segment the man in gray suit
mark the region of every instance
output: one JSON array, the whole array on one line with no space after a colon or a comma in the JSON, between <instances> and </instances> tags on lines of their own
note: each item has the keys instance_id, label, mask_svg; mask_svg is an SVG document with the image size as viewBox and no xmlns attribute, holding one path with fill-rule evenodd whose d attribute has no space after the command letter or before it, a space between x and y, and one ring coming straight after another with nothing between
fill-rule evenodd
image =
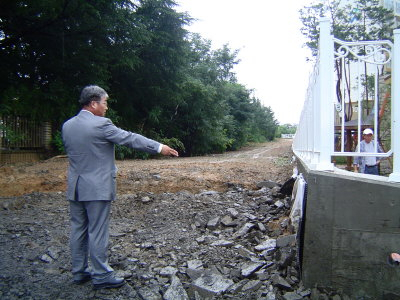
<instances>
[{"instance_id":1,"label":"man in gray suit","mask_svg":"<svg viewBox=\"0 0 400 300\"><path fill-rule=\"evenodd\" d=\"M116 277L108 262L107 252L109 236L109 216L111 203L116 197L116 171L114 151L114 144L124 145L139 150L154 154L160 153L164 155L178 156L178 151L138 134L122 130L114 125L109 119L104 117L107 110L108 95L105 90L97 86L92 85L86 87L82 90L79 102L83 109L74 117L65 122L62 129L62 137L69 161L67 197L70 203L71 225L71 238L70 243L72 259L72 271L74 283L81 284L91 280L95 289L120 287L125 283L123 278ZM91 269L88 263L90 255Z\"/></svg>"}]
</instances>

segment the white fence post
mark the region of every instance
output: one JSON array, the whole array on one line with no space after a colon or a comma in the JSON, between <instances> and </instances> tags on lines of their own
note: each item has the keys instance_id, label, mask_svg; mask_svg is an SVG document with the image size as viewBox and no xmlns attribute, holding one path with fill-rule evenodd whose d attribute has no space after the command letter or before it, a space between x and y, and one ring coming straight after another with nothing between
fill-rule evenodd
<instances>
[{"instance_id":1,"label":"white fence post","mask_svg":"<svg viewBox=\"0 0 400 300\"><path fill-rule=\"evenodd\" d=\"M400 29L394 29L394 44L392 52L392 81L391 86L392 92L391 99L392 97L391 106L392 104L391 111L392 126L391 131L391 139L393 154L393 173L391 173L389 177L389 181L400 182Z\"/></svg>"},{"instance_id":2,"label":"white fence post","mask_svg":"<svg viewBox=\"0 0 400 300\"><path fill-rule=\"evenodd\" d=\"M325 17L320 19L320 62L319 66L320 86L319 98L316 105L315 116L317 119L314 124L316 125L314 133L317 144L317 151L319 151L319 159L315 166L315 170L333 170L334 166L330 159L334 149L334 118L333 101L334 91L333 87L334 65L334 46L333 37L330 32L330 22L329 18Z\"/></svg>"}]
</instances>

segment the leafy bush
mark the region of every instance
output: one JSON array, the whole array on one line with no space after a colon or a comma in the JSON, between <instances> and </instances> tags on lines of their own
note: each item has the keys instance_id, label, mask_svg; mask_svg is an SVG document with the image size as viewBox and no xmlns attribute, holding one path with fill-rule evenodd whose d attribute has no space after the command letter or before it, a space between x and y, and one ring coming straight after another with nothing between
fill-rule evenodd
<instances>
[{"instance_id":1,"label":"leafy bush","mask_svg":"<svg viewBox=\"0 0 400 300\"><path fill-rule=\"evenodd\" d=\"M13 148L15 143L16 144L23 141L26 137L26 135L24 134L20 134L16 132L11 128L3 124L0 124L0 130L4 135L5 140L9 147Z\"/></svg>"},{"instance_id":2,"label":"leafy bush","mask_svg":"<svg viewBox=\"0 0 400 300\"><path fill-rule=\"evenodd\" d=\"M51 143L59 153L64 154L66 153L62 139L61 131L58 130L53 136L52 139Z\"/></svg>"}]
</instances>

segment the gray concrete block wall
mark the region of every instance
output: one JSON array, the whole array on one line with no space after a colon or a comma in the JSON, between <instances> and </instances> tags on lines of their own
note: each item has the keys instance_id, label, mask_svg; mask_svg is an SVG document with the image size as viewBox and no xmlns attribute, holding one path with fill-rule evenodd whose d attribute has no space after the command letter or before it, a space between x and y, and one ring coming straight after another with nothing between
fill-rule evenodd
<instances>
[{"instance_id":1,"label":"gray concrete block wall","mask_svg":"<svg viewBox=\"0 0 400 300\"><path fill-rule=\"evenodd\" d=\"M303 281L308 288L317 285L342 290L356 299L385 299L391 295L400 299L400 267L394 268L387 264L387 257L390 252L400 252L400 184L386 182L327 172L310 171L304 165L298 165L299 169L307 181L308 189L305 215L302 270Z\"/></svg>"}]
</instances>

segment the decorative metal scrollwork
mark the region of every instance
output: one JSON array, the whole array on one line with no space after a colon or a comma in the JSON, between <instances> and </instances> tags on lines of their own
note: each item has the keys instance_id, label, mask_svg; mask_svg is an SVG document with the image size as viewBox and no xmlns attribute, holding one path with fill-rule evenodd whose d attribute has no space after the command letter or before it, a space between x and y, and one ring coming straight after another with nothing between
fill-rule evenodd
<instances>
[{"instance_id":1,"label":"decorative metal scrollwork","mask_svg":"<svg viewBox=\"0 0 400 300\"><path fill-rule=\"evenodd\" d=\"M384 41L379 43L369 42L356 42L352 43L344 42L335 38L334 40L339 46L335 52L335 59L347 58L350 54L354 56L354 58L364 62L379 65L383 65L389 63L392 57L391 49L393 44L389 41Z\"/></svg>"}]
</instances>

